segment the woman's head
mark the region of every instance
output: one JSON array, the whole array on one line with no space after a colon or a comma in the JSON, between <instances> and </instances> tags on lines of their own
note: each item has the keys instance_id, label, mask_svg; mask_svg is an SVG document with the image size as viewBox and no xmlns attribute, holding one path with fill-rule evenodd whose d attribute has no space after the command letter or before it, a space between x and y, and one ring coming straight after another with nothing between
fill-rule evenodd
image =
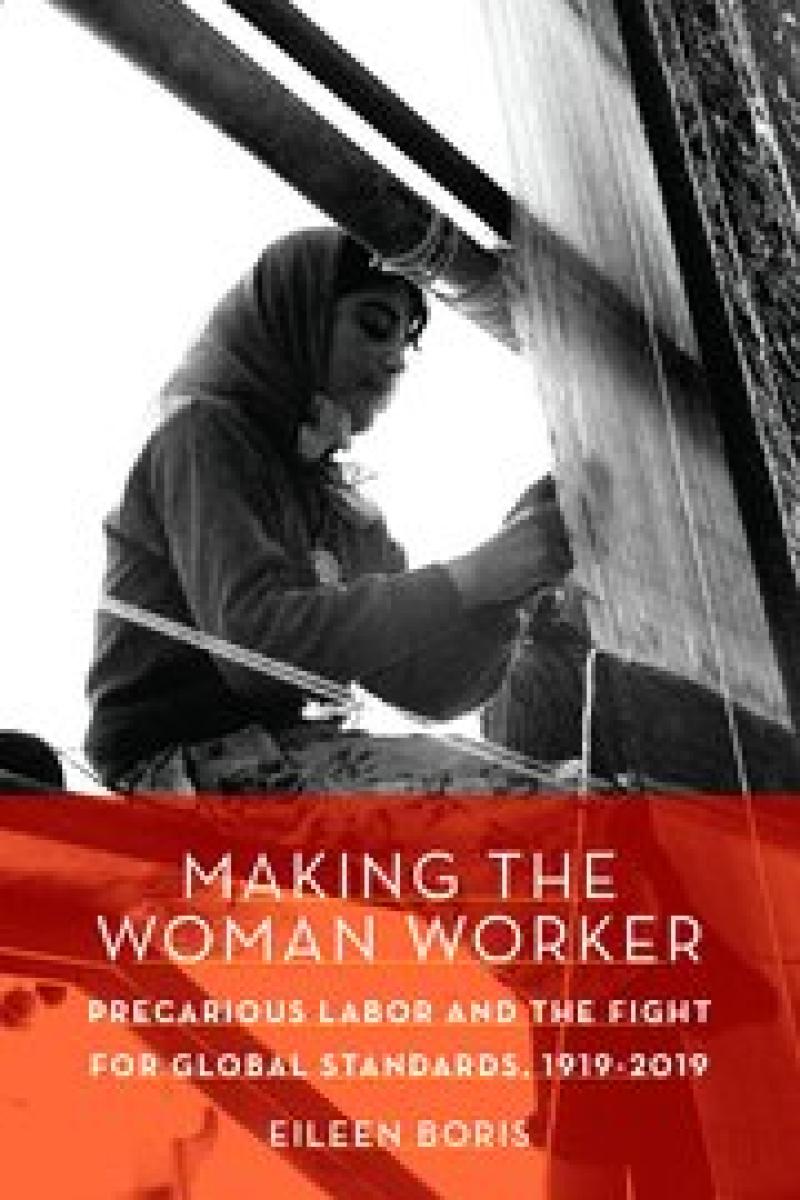
<instances>
[{"instance_id":1,"label":"woman's head","mask_svg":"<svg viewBox=\"0 0 800 1200\"><path fill-rule=\"evenodd\" d=\"M405 356L409 342L410 308L408 291L399 280L387 278L374 281L335 300L329 342L327 370L324 392L349 415L352 433L360 433L370 426L376 415L387 406L395 380L405 366Z\"/></svg>"},{"instance_id":2,"label":"woman's head","mask_svg":"<svg viewBox=\"0 0 800 1200\"><path fill-rule=\"evenodd\" d=\"M334 296L327 341L327 366L323 389L330 399L347 413L353 434L363 432L387 405L396 379L404 367L406 350L416 344L428 318L427 305L419 289L401 277L382 271L363 247L344 235L337 264L334 286Z\"/></svg>"},{"instance_id":3,"label":"woman's head","mask_svg":"<svg viewBox=\"0 0 800 1200\"><path fill-rule=\"evenodd\" d=\"M313 399L322 392L348 412L353 432L361 432L387 403L394 380L403 367L406 347L416 344L429 316L421 289L401 277L382 270L368 250L342 231L326 228L297 231L266 248L256 268L259 307L263 330L271 347L280 348L302 392L304 416L312 415Z\"/></svg>"},{"instance_id":4,"label":"woman's head","mask_svg":"<svg viewBox=\"0 0 800 1200\"><path fill-rule=\"evenodd\" d=\"M420 289L374 264L368 251L335 228L319 228L297 231L270 244L250 271L217 306L205 330L168 387L171 394L201 392L230 397L245 405L253 416L293 437L301 423L314 419L315 405L322 392L348 411L354 433L366 427L386 403L393 380L401 368L406 345L415 344L427 320L427 308Z\"/></svg>"}]
</instances>

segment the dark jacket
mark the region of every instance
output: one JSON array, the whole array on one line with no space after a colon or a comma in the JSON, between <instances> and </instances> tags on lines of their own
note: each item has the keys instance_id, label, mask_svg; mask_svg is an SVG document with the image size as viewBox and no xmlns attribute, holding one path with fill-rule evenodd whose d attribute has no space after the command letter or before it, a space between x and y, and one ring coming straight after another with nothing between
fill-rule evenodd
<instances>
[{"instance_id":1,"label":"dark jacket","mask_svg":"<svg viewBox=\"0 0 800 1200\"><path fill-rule=\"evenodd\" d=\"M479 705L500 679L507 649L497 613L468 618L447 572L437 565L407 573L404 552L392 540L380 515L345 485L335 464L301 460L296 434L304 412L304 396L315 381L285 370L286 353L264 354L263 311L287 311L285 279L298 275L284 263L276 284L269 250L253 272L225 299L166 392L172 410L134 464L120 506L105 522L107 548L106 591L118 598L191 625L229 641L341 681L356 680L386 700L428 715L449 716ZM303 698L294 688L102 613L87 687L93 711L86 743L87 754L107 781L119 779L129 767L168 746L217 736L255 720L274 730L297 722ZM334 556L340 572L339 582L322 582L316 564L320 548ZM241 332L245 318L253 320L260 362ZM339 235L327 232L322 249L331 254ZM292 318L293 353L304 352ZM305 346L304 370L315 353Z\"/></svg>"}]
</instances>

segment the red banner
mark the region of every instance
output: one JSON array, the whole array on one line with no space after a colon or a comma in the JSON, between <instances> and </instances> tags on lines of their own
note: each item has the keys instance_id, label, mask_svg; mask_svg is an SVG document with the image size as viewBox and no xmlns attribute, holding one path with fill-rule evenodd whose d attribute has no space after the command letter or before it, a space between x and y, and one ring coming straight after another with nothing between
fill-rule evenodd
<instances>
[{"instance_id":1,"label":"red banner","mask_svg":"<svg viewBox=\"0 0 800 1200\"><path fill-rule=\"evenodd\" d=\"M0 1113L4 1171L27 1197L83 1200L222 1200L229 1197L549 1197L788 1197L796 1195L800 1178L800 1046L798 1039L800 820L797 796L726 797L368 796L338 797L6 797L0 807L1 946Z\"/></svg>"}]
</instances>

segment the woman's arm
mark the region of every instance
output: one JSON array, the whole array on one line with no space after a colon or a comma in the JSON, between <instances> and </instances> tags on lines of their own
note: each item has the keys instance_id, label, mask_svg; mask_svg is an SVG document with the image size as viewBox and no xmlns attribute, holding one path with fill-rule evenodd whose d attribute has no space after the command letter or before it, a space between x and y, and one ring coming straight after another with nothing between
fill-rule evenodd
<instances>
[{"instance_id":1,"label":"woman's arm","mask_svg":"<svg viewBox=\"0 0 800 1200\"><path fill-rule=\"evenodd\" d=\"M508 604L497 615L484 605L469 609L448 569L436 565L413 571L366 575L350 584L319 584L313 578L297 520L296 501L277 462L272 476L263 454L254 449L243 426L221 409L198 403L173 418L151 446L150 477L153 502L162 524L171 562L197 626L219 637L341 681L357 680L387 700L430 715L449 716L480 704L500 680L509 633ZM218 662L229 687L250 702L268 694L274 686L264 676ZM494 598L490 586L482 594Z\"/></svg>"}]
</instances>

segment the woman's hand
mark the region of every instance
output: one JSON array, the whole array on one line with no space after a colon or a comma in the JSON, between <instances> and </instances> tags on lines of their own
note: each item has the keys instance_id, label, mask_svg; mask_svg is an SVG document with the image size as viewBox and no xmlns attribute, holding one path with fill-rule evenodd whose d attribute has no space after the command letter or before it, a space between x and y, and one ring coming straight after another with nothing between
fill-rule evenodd
<instances>
[{"instance_id":1,"label":"woman's hand","mask_svg":"<svg viewBox=\"0 0 800 1200\"><path fill-rule=\"evenodd\" d=\"M521 599L543 586L560 584L573 565L566 529L555 499L546 498L516 512L495 536L472 551L444 564L460 594L465 607L471 609L500 605Z\"/></svg>"}]
</instances>

